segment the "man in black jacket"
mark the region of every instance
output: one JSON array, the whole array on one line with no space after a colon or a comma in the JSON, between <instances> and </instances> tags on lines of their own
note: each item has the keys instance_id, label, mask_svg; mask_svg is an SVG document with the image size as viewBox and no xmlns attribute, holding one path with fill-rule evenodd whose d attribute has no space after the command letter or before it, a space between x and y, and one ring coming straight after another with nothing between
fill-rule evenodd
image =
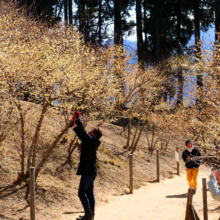
<instances>
[{"instance_id":1,"label":"man in black jacket","mask_svg":"<svg viewBox=\"0 0 220 220\"><path fill-rule=\"evenodd\" d=\"M187 176L187 180L189 184L189 187L193 188L195 195L197 188L197 178L199 170L200 162L200 161L192 157L197 156L201 156L201 154L198 149L194 148L193 144L192 144L191 140L187 140L186 143L187 148L184 152L183 150L182 159L184 160L186 169Z\"/></svg>"},{"instance_id":2,"label":"man in black jacket","mask_svg":"<svg viewBox=\"0 0 220 220\"><path fill-rule=\"evenodd\" d=\"M73 129L78 137L81 141L82 142L81 146L81 150L80 161L77 172L77 175L81 175L81 178L79 186L78 195L79 197L85 212L85 215L76 219L80 220L93 220L94 218L95 200L93 189L94 189L94 181L97 175L96 158L96 152L98 148L101 143L99 139L100 139L102 135L102 131L101 128L97 128L95 127L90 131L87 133L80 118L80 114L79 112L75 112L75 114L73 118L74 124L73 122L74 127Z\"/></svg>"}]
</instances>

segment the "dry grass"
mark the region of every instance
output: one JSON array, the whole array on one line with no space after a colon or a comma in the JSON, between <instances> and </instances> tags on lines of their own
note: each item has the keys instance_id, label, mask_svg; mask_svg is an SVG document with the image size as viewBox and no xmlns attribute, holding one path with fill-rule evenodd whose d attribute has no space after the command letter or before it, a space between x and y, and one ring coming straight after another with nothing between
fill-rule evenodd
<instances>
[{"instance_id":1,"label":"dry grass","mask_svg":"<svg viewBox=\"0 0 220 220\"><path fill-rule=\"evenodd\" d=\"M80 177L75 175L78 165L80 152L77 148L73 153L70 165L65 163L68 153L67 154L68 145L58 145L44 168L40 174L36 184L36 207L37 219L59 219L67 213L82 211L81 205L77 195L79 181ZM120 195L128 192L129 178L129 170L127 157L129 152L123 148L126 142L126 134L120 126L113 125L105 122L102 126L104 135L102 138L102 143L98 151L98 175L95 184L95 191L97 204L107 201L109 195ZM7 138L4 142L0 152L0 173L13 172L10 174L0 174L0 219L24 219L29 218L29 209L25 200L19 203L11 204L24 199L27 188L24 182L22 185L7 187L2 186L9 184L17 177L17 170L19 170L20 159L15 150L14 142L11 138ZM151 157L148 153L146 140L142 138L139 144L139 147L133 158L134 164L134 189L138 189L147 182L154 182L156 178L155 153ZM161 167L161 179L166 178L172 178L176 172L176 163L174 160L174 151L177 144L174 140L167 151L162 153L160 157ZM41 135L41 145L38 149L38 159L41 158L49 140L44 140L44 135L52 137L63 127L63 119L59 113L53 111L53 119L51 114L47 114L45 120L45 125L49 125L51 120L57 120L57 128L47 126L47 131ZM73 135L73 131L70 130L67 135L69 140ZM94 125L91 123L87 127L88 130Z\"/></svg>"}]
</instances>

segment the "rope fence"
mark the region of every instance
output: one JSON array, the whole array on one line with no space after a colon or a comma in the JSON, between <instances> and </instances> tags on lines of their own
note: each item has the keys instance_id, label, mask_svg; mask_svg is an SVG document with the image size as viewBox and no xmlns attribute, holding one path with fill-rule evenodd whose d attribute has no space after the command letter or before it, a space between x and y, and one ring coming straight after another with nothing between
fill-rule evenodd
<instances>
[{"instance_id":1,"label":"rope fence","mask_svg":"<svg viewBox=\"0 0 220 220\"><path fill-rule=\"evenodd\" d=\"M25 170L13 172L0 172L0 175L15 174L16 174L28 171L31 169L27 169Z\"/></svg>"},{"instance_id":2,"label":"rope fence","mask_svg":"<svg viewBox=\"0 0 220 220\"><path fill-rule=\"evenodd\" d=\"M18 174L23 172L30 171L30 168L22 171L19 171L21 170L14 172L6 172L2 173L4 172L0 173L0 177L2 175L14 174ZM0 187L0 189L11 186L14 186L18 184L13 184L12 182L4 185L2 185ZM46 167L37 167L39 168L35 168L35 170L40 169L46 169L44 170L49 169L51 168Z\"/></svg>"},{"instance_id":3,"label":"rope fence","mask_svg":"<svg viewBox=\"0 0 220 220\"><path fill-rule=\"evenodd\" d=\"M13 172L8 172L4 174L12 174L17 173L15 174L25 171L29 171L29 191L30 197L26 199L20 199L14 202L5 204L4 205L0 205L0 210L7 209L12 209L14 205L24 202L29 202L30 206L30 218L31 220L35 220L35 200L38 198L44 197L47 195L54 195L58 193L56 192L50 192L49 190L43 193L45 194L41 195L35 195L35 169L34 167L21 171ZM1 188L9 186L11 186L14 184L8 184L0 187ZM48 169L50 168L44 167L38 167L40 168L36 168L37 169L41 168ZM1 172L0 174L1 176Z\"/></svg>"},{"instance_id":4,"label":"rope fence","mask_svg":"<svg viewBox=\"0 0 220 220\"><path fill-rule=\"evenodd\" d=\"M133 156L135 156L131 153L132 154L128 154L127 159L129 162L129 186L130 194L133 194L134 179L133 176L134 170L133 172L133 167L135 167L133 163ZM160 151L158 148L156 151L156 181L159 182L160 182ZM179 150L177 146L175 153L175 159L177 163L177 174L178 176L180 172L179 169Z\"/></svg>"},{"instance_id":5,"label":"rope fence","mask_svg":"<svg viewBox=\"0 0 220 220\"><path fill-rule=\"evenodd\" d=\"M2 172L1 171L0 176L3 175L18 174L24 172L28 172L29 170L29 189L30 197L26 199L18 199L18 200L11 203L3 204L5 205L0 205L0 210L7 209L12 209L14 205L24 202L30 202L30 208L31 220L35 220L35 201L37 198L44 197L47 195L50 195L57 194L57 192L55 193L48 191L50 190L46 191L43 195L35 195L35 170L40 169L50 170L50 168L46 167L39 167L37 168L31 168L24 170L18 170L14 172ZM0 189L6 188L8 187L15 186L18 184L8 183L7 184L0 186Z\"/></svg>"},{"instance_id":6,"label":"rope fence","mask_svg":"<svg viewBox=\"0 0 220 220\"><path fill-rule=\"evenodd\" d=\"M22 202L30 202L30 214L31 220L35 220L35 200L38 198L44 197L47 195L53 195L58 193L49 192L51 191L47 191L42 195L35 195L35 170L40 169L51 169L47 167L39 167L35 169L34 167L21 171L19 170L15 172L1 172L0 175L17 174L28 171L30 172L29 177L29 189L30 197L26 199L20 199L14 202L5 204L6 205L0 205L0 210L5 209L11 209L13 206ZM207 204L207 194L206 179L203 178L202 186L203 190L203 201L204 215L204 219L208 219ZM128 156L129 162L129 175L130 183L129 190L130 188L130 193L133 194L133 180L134 182L133 175L133 154L129 154ZM159 159L160 151L156 149L156 170L157 182L161 181L160 180L160 164ZM208 156L202 157L196 157L194 158L194 162L200 165L203 163L207 163L210 167L211 166L213 165L211 164L206 161L203 160L206 158L213 158L213 156ZM177 175L181 174L180 173L179 156L179 149L180 148L176 147L175 154L175 160L177 163ZM188 205L187 203L187 208L186 212L186 216L188 216L190 212L191 213L196 213L193 206L192 205L192 201L191 199ZM0 186L0 188L11 186L13 186L12 182L11 184L7 184L3 186ZM207 173L207 168L203 170Z\"/></svg>"},{"instance_id":7,"label":"rope fence","mask_svg":"<svg viewBox=\"0 0 220 220\"><path fill-rule=\"evenodd\" d=\"M193 193L193 191L190 187L189 189L187 198L187 202L186 211L185 220L200 220L200 219L192 203ZM209 176L210 174L211 173L206 170L208 169L202 168L204 167L199 165L206 164L210 166L211 167L209 168L214 167L213 164L210 163L206 160L204 159L208 159L217 158L218 156L217 154L213 156L195 156L185 163L192 161L201 167L199 168L201 169ZM208 220L208 212L207 193L207 185L206 178L202 178L202 191L203 209L203 218L204 220Z\"/></svg>"},{"instance_id":8,"label":"rope fence","mask_svg":"<svg viewBox=\"0 0 220 220\"><path fill-rule=\"evenodd\" d=\"M14 172L0 172L0 176L1 175L4 174L2 175L12 174L16 174L28 171L30 170L30 168L25 170L19 171L21 170ZM38 167L36 168L35 169L35 170L39 169L43 169L41 168L46 169L51 169L47 167Z\"/></svg>"},{"instance_id":9,"label":"rope fence","mask_svg":"<svg viewBox=\"0 0 220 220\"><path fill-rule=\"evenodd\" d=\"M43 195L39 195L32 197L26 198L28 199L23 199L19 200L16 202L11 203L4 205L0 205L0 210L2 208L6 208L7 206L8 209L12 208L13 205L18 204L22 202L26 202L30 200L30 199L34 199L43 197L47 195L52 195L57 194L57 192L55 193L48 191L46 191Z\"/></svg>"}]
</instances>

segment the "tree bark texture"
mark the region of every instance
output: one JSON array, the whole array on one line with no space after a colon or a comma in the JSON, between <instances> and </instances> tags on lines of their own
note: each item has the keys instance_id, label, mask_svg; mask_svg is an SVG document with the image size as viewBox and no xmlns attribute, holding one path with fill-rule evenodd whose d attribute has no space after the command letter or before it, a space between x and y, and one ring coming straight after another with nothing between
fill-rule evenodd
<instances>
[{"instance_id":1,"label":"tree bark texture","mask_svg":"<svg viewBox=\"0 0 220 220\"><path fill-rule=\"evenodd\" d=\"M121 12L121 8L120 1L116 0L114 0L114 43L117 45L123 45L123 34L122 25Z\"/></svg>"},{"instance_id":2,"label":"tree bark texture","mask_svg":"<svg viewBox=\"0 0 220 220\"><path fill-rule=\"evenodd\" d=\"M102 37L101 33L102 27L102 0L99 0L99 4L98 15L99 18L98 23L98 41L99 45L101 45Z\"/></svg>"},{"instance_id":3,"label":"tree bark texture","mask_svg":"<svg viewBox=\"0 0 220 220\"><path fill-rule=\"evenodd\" d=\"M65 24L67 27L68 23L68 11L67 0L64 0L64 18Z\"/></svg>"},{"instance_id":4,"label":"tree bark texture","mask_svg":"<svg viewBox=\"0 0 220 220\"><path fill-rule=\"evenodd\" d=\"M215 29L216 33L215 36L215 40L216 44L219 44L220 30L220 0L216 0L215 3Z\"/></svg>"},{"instance_id":5,"label":"tree bark texture","mask_svg":"<svg viewBox=\"0 0 220 220\"><path fill-rule=\"evenodd\" d=\"M178 61L178 72L177 74L178 84L177 103L177 105L182 105L183 101L183 85L184 81L182 72L181 59L182 54L181 39L181 0L177 0L176 8L177 14L177 28L176 26L177 34L177 53L179 58Z\"/></svg>"},{"instance_id":6,"label":"tree bark texture","mask_svg":"<svg viewBox=\"0 0 220 220\"><path fill-rule=\"evenodd\" d=\"M69 2L68 1L69 5L69 25L71 26L73 23L73 15L72 4L72 0L68 0Z\"/></svg>"},{"instance_id":7,"label":"tree bark texture","mask_svg":"<svg viewBox=\"0 0 220 220\"><path fill-rule=\"evenodd\" d=\"M137 35L137 43L138 59L138 63L139 65L143 65L143 59L144 55L143 46L142 27L142 0L136 0L136 19Z\"/></svg>"},{"instance_id":8,"label":"tree bark texture","mask_svg":"<svg viewBox=\"0 0 220 220\"><path fill-rule=\"evenodd\" d=\"M38 176L41 170L41 169L44 165L48 158L51 154L54 148L55 148L62 137L68 130L70 125L72 124L73 120L71 120L65 127L61 132L56 138L52 144L51 145L46 152L44 157L41 160L38 165L36 169L36 170L35 174L36 180Z\"/></svg>"},{"instance_id":9,"label":"tree bark texture","mask_svg":"<svg viewBox=\"0 0 220 220\"><path fill-rule=\"evenodd\" d=\"M194 11L194 18L195 36L195 47L196 57L199 59L201 59L201 48L200 31L200 21L199 10L200 0L195 0ZM202 96L203 92L203 77L202 70L197 70L197 93L196 102L197 104L201 103Z\"/></svg>"}]
</instances>

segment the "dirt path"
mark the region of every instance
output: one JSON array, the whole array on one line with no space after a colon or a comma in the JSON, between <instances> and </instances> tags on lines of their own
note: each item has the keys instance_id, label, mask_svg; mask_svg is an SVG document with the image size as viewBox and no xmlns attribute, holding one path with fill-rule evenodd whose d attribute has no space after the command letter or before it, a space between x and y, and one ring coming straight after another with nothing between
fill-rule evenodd
<instances>
[{"instance_id":1,"label":"dirt path","mask_svg":"<svg viewBox=\"0 0 220 220\"><path fill-rule=\"evenodd\" d=\"M186 198L186 193L188 190L188 186L185 175L181 175L174 178L165 180L160 183L149 183L145 186L138 190L135 190L133 195L111 196L108 203L96 206L96 220L141 220L185 220ZM198 187L197 192L193 199L193 204L201 220L203 219L203 211L202 188L202 178L208 178L209 169L202 167L199 174L198 179ZM220 216L220 203L213 200L209 192L208 193L208 198L209 220L218 220ZM71 219L75 219L78 215L78 213L74 213L71 217Z\"/></svg>"}]
</instances>

